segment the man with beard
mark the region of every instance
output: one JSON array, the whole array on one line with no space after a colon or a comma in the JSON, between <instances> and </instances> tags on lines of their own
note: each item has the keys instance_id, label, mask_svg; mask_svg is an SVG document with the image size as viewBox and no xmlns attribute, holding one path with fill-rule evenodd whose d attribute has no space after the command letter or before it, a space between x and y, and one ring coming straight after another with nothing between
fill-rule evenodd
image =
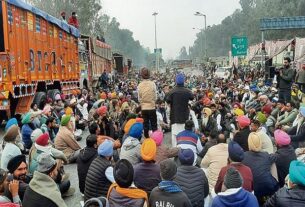
<instances>
[{"instance_id":1,"label":"man with beard","mask_svg":"<svg viewBox=\"0 0 305 207\"><path fill-rule=\"evenodd\" d=\"M58 129L58 126L54 117L49 117L46 122L46 123L41 126L41 128L43 131L48 133L51 141L54 142L55 136L56 136L55 129L59 130Z\"/></svg>"},{"instance_id":2,"label":"man with beard","mask_svg":"<svg viewBox=\"0 0 305 207\"><path fill-rule=\"evenodd\" d=\"M291 86L293 82L295 72L290 66L291 59L289 57L285 57L284 60L284 66L278 70L277 69L276 75L277 73L277 86L279 89L279 99L282 100L287 103L288 102L290 102L291 98Z\"/></svg>"},{"instance_id":3,"label":"man with beard","mask_svg":"<svg viewBox=\"0 0 305 207\"><path fill-rule=\"evenodd\" d=\"M57 164L55 160L48 154L44 153L38 156L38 166L37 171L34 172L34 175L25 192L24 197L23 207L38 207L42 206L55 207L66 207L65 203L61 196L59 189L55 181L56 181L58 177L58 173Z\"/></svg>"},{"instance_id":4,"label":"man with beard","mask_svg":"<svg viewBox=\"0 0 305 207\"><path fill-rule=\"evenodd\" d=\"M128 116L130 113L130 107L127 102L124 102L121 107L121 113L119 117L119 122L120 126L123 126L123 124L126 120Z\"/></svg>"},{"instance_id":5,"label":"man with beard","mask_svg":"<svg viewBox=\"0 0 305 207\"><path fill-rule=\"evenodd\" d=\"M250 129L249 126L251 123L251 121L247 116L243 115L241 116L239 116L236 118L238 130L235 134L233 140L239 144L243 149L245 151L249 151L248 142L248 137L250 133Z\"/></svg>"},{"instance_id":6,"label":"man with beard","mask_svg":"<svg viewBox=\"0 0 305 207\"><path fill-rule=\"evenodd\" d=\"M220 113L217 108L216 104L211 104L211 107L210 105L212 112L212 117L216 120L217 126L218 131L221 131L222 130L221 121L222 118Z\"/></svg>"},{"instance_id":7,"label":"man with beard","mask_svg":"<svg viewBox=\"0 0 305 207\"><path fill-rule=\"evenodd\" d=\"M27 166L26 159L25 155L18 155L10 160L8 163L7 168L10 174L7 179L9 183L10 182L14 180L20 181L19 182L19 191L18 193L21 200L22 202L24 194L29 182L30 182L30 178L27 175ZM10 192L9 191L5 191L4 195L12 200L12 196Z\"/></svg>"},{"instance_id":8,"label":"man with beard","mask_svg":"<svg viewBox=\"0 0 305 207\"><path fill-rule=\"evenodd\" d=\"M118 131L117 127L114 123L110 117L108 117L107 112L107 107L105 106L101 106L101 107L97 109L96 113L97 123L99 125L100 131L100 135L103 135L111 137L115 139L118 138Z\"/></svg>"},{"instance_id":9,"label":"man with beard","mask_svg":"<svg viewBox=\"0 0 305 207\"><path fill-rule=\"evenodd\" d=\"M160 122L161 123L159 123L161 128L167 132L168 132L170 128L168 122L169 122L167 117L167 113L165 103L164 101L160 101L158 105L157 113L157 117L161 117L159 118L161 119L162 116L162 120L160 120ZM157 120L159 121L159 119Z\"/></svg>"},{"instance_id":10,"label":"man with beard","mask_svg":"<svg viewBox=\"0 0 305 207\"><path fill-rule=\"evenodd\" d=\"M203 114L202 121L202 131L203 133L206 137L210 135L211 132L216 132L218 131L217 127L217 123L215 119L214 119L212 115L212 111L211 109L206 107L206 108L203 109L202 114Z\"/></svg>"}]
</instances>

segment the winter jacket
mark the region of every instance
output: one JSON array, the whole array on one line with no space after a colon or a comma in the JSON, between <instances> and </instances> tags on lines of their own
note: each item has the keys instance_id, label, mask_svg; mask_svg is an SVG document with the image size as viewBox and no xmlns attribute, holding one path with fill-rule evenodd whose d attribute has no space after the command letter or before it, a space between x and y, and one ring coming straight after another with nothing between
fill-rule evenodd
<instances>
[{"instance_id":1,"label":"winter jacket","mask_svg":"<svg viewBox=\"0 0 305 207\"><path fill-rule=\"evenodd\" d=\"M216 145L217 144L217 140L215 139L209 139L205 144L202 151L197 155L200 156L202 158L205 156L209 148L211 148L211 147Z\"/></svg>"},{"instance_id":2,"label":"winter jacket","mask_svg":"<svg viewBox=\"0 0 305 207\"><path fill-rule=\"evenodd\" d=\"M42 207L40 206L49 207L67 207L67 206L61 196L61 194L57 185L53 179L49 176L45 174L35 171L34 174L33 178L25 192L23 202L23 207Z\"/></svg>"},{"instance_id":3,"label":"winter jacket","mask_svg":"<svg viewBox=\"0 0 305 207\"><path fill-rule=\"evenodd\" d=\"M143 162L145 163L140 163L135 166L134 167L134 183L136 187L145 191L149 194L151 194L150 193L154 187L158 186L158 185L161 181L160 172L160 168L159 164L157 164L149 162Z\"/></svg>"},{"instance_id":4,"label":"winter jacket","mask_svg":"<svg viewBox=\"0 0 305 207\"><path fill-rule=\"evenodd\" d=\"M139 140L130 136L128 137L127 137L123 144L121 148L120 157L120 159L126 159L133 165L135 165L141 162L141 144Z\"/></svg>"},{"instance_id":5,"label":"winter jacket","mask_svg":"<svg viewBox=\"0 0 305 207\"><path fill-rule=\"evenodd\" d=\"M241 163L237 162L234 162L222 168L219 174L217 182L215 186L215 193L217 193L221 192L222 187L224 180L225 174L226 176L227 171L230 167L234 167L240 174L243 179L243 186L242 184L243 189L244 189L250 192L253 192L253 177L251 169L247 166Z\"/></svg>"},{"instance_id":6,"label":"winter jacket","mask_svg":"<svg viewBox=\"0 0 305 207\"><path fill-rule=\"evenodd\" d=\"M145 202L145 199L143 198L133 198L122 195L118 193L115 187L113 187L108 194L109 206L110 207L143 207Z\"/></svg>"},{"instance_id":7,"label":"winter jacket","mask_svg":"<svg viewBox=\"0 0 305 207\"><path fill-rule=\"evenodd\" d=\"M302 69L298 71L296 75L296 80L295 78L296 82L296 83L305 84L305 70L303 69Z\"/></svg>"},{"instance_id":8,"label":"winter jacket","mask_svg":"<svg viewBox=\"0 0 305 207\"><path fill-rule=\"evenodd\" d=\"M296 160L296 154L294 148L290 145L286 146L284 146L277 148L279 149L275 152L276 160L276 164L279 182L280 187L283 187L285 183L285 179L289 172L289 168L290 164L291 161Z\"/></svg>"},{"instance_id":9,"label":"winter jacket","mask_svg":"<svg viewBox=\"0 0 305 207\"><path fill-rule=\"evenodd\" d=\"M150 80L143 80L138 86L138 97L141 107L142 110L153 110L155 109L155 105L157 98L157 90L156 86L154 82Z\"/></svg>"},{"instance_id":10,"label":"winter jacket","mask_svg":"<svg viewBox=\"0 0 305 207\"><path fill-rule=\"evenodd\" d=\"M149 205L147 206L154 207L165 206L184 207L192 207L192 205L187 196L184 192L178 192L172 193L161 190L159 187L155 187L152 191L150 196L149 199Z\"/></svg>"},{"instance_id":11,"label":"winter jacket","mask_svg":"<svg viewBox=\"0 0 305 207\"><path fill-rule=\"evenodd\" d=\"M216 119L215 119L211 116L210 116L208 121L206 125L205 126L203 125L200 127L202 128L201 131L205 134L203 135L208 136L212 133L210 132L218 132L217 122Z\"/></svg>"},{"instance_id":12,"label":"winter jacket","mask_svg":"<svg viewBox=\"0 0 305 207\"><path fill-rule=\"evenodd\" d=\"M266 152L270 154L274 153L274 149L273 144L270 137L262 130L260 129L258 132L259 135L262 141L262 151L265 152Z\"/></svg>"},{"instance_id":13,"label":"winter jacket","mask_svg":"<svg viewBox=\"0 0 305 207\"><path fill-rule=\"evenodd\" d=\"M279 125L287 125L291 126L293 122L296 118L299 112L298 113L298 109L294 108L296 109L293 109L293 110L289 112L287 111L282 115L278 118L278 121Z\"/></svg>"},{"instance_id":14,"label":"winter jacket","mask_svg":"<svg viewBox=\"0 0 305 207\"><path fill-rule=\"evenodd\" d=\"M71 16L68 21L68 23L76 28L79 28L79 22L77 18L72 16Z\"/></svg>"},{"instance_id":15,"label":"winter jacket","mask_svg":"<svg viewBox=\"0 0 305 207\"><path fill-rule=\"evenodd\" d=\"M171 125L176 124L184 124L189 118L189 111L188 104L189 100L193 100L194 96L190 90L181 86L176 86L174 89L169 92L166 97L166 102L171 105L170 106L170 119Z\"/></svg>"},{"instance_id":16,"label":"winter jacket","mask_svg":"<svg viewBox=\"0 0 305 207\"><path fill-rule=\"evenodd\" d=\"M26 149L30 149L32 145L31 137L32 131L33 133L33 128L30 128L32 127L28 124L24 124L22 127L21 132L22 136L22 140L26 148Z\"/></svg>"},{"instance_id":17,"label":"winter jacket","mask_svg":"<svg viewBox=\"0 0 305 207\"><path fill-rule=\"evenodd\" d=\"M244 151L249 151L248 142L248 137L250 133L250 128L248 127L246 127L240 130L240 131L236 133L233 139L236 142L242 147Z\"/></svg>"},{"instance_id":18,"label":"winter jacket","mask_svg":"<svg viewBox=\"0 0 305 207\"><path fill-rule=\"evenodd\" d=\"M203 170L199 168L194 166L189 166L183 165L177 168L177 174L174 180L180 186L183 191L188 197L193 207L203 207L204 205L204 199L209 193L209 189L208 180Z\"/></svg>"},{"instance_id":19,"label":"winter jacket","mask_svg":"<svg viewBox=\"0 0 305 207\"><path fill-rule=\"evenodd\" d=\"M268 196L269 196L276 192L278 188L278 183L271 173L271 167L274 162L275 162L276 158L274 155L270 155L266 152L260 152L246 151L242 163L249 167L251 169L253 176L254 192L257 197Z\"/></svg>"},{"instance_id":20,"label":"winter jacket","mask_svg":"<svg viewBox=\"0 0 305 207\"><path fill-rule=\"evenodd\" d=\"M214 199L212 205L212 207L259 207L258 201L257 200L255 196L251 193L247 191L242 188L232 188L234 189L229 189L224 192L218 194Z\"/></svg>"},{"instance_id":21,"label":"winter jacket","mask_svg":"<svg viewBox=\"0 0 305 207\"><path fill-rule=\"evenodd\" d=\"M227 165L228 153L228 144L222 143L220 143L210 148L202 160L201 165L202 168L207 168L207 174L210 190L211 193L215 185L218 178L219 173L222 167L226 166Z\"/></svg>"},{"instance_id":22,"label":"winter jacket","mask_svg":"<svg viewBox=\"0 0 305 207\"><path fill-rule=\"evenodd\" d=\"M305 121L303 121L303 122L297 131L298 126L293 127L288 133L289 134L291 138L292 144L294 148L305 147Z\"/></svg>"},{"instance_id":23,"label":"winter jacket","mask_svg":"<svg viewBox=\"0 0 305 207\"><path fill-rule=\"evenodd\" d=\"M304 198L305 192L305 187L299 186L297 186L291 189L288 189L285 187L282 188L275 193L272 197L268 199L264 205L264 207L303 207L305 202L305 196Z\"/></svg>"},{"instance_id":24,"label":"winter jacket","mask_svg":"<svg viewBox=\"0 0 305 207\"><path fill-rule=\"evenodd\" d=\"M61 126L59 129L59 131L56 136L54 144L55 144L55 148L63 152L67 158L69 160L73 153L81 148L77 141L75 140L73 132L69 130L66 126Z\"/></svg>"},{"instance_id":25,"label":"winter jacket","mask_svg":"<svg viewBox=\"0 0 305 207\"><path fill-rule=\"evenodd\" d=\"M15 144L11 143L6 143L6 144L2 152L1 157L1 167L2 169L7 170L7 165L10 160L18 155L21 155L21 152L19 148Z\"/></svg>"},{"instance_id":26,"label":"winter jacket","mask_svg":"<svg viewBox=\"0 0 305 207\"><path fill-rule=\"evenodd\" d=\"M288 69L282 69L283 72L282 75L278 75L277 77L277 81L279 89L286 90L290 90L291 88L292 82L293 84L293 79L295 74L295 70L291 68L286 68Z\"/></svg>"},{"instance_id":27,"label":"winter jacket","mask_svg":"<svg viewBox=\"0 0 305 207\"><path fill-rule=\"evenodd\" d=\"M102 196L106 197L107 196L108 188L110 187L111 183L107 178L105 174L106 169L111 166L111 161L110 161L103 157L99 156L97 156L92 162L89 168L86 178L85 185L85 189L84 193L85 197L84 199L85 201L91 198L99 197Z\"/></svg>"},{"instance_id":28,"label":"winter jacket","mask_svg":"<svg viewBox=\"0 0 305 207\"><path fill-rule=\"evenodd\" d=\"M93 161L97 156L97 150L94 148L85 147L85 148L81 150L79 155L77 159L77 167L79 184L79 188L81 193L84 193L85 187L85 183L87 174L90 166Z\"/></svg>"}]
</instances>

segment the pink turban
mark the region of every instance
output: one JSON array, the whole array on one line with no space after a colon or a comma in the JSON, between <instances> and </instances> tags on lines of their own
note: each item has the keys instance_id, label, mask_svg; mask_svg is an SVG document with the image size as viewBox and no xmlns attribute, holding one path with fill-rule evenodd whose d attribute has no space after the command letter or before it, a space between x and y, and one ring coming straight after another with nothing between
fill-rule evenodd
<instances>
[{"instance_id":1,"label":"pink turban","mask_svg":"<svg viewBox=\"0 0 305 207\"><path fill-rule=\"evenodd\" d=\"M45 104L45 108L44 106L42 113L46 115L51 111L51 106L47 104L46 106Z\"/></svg>"},{"instance_id":2,"label":"pink turban","mask_svg":"<svg viewBox=\"0 0 305 207\"><path fill-rule=\"evenodd\" d=\"M244 116L239 116L237 117L237 121L242 129L243 128L244 128L250 125L251 121L247 116L243 115Z\"/></svg>"},{"instance_id":3,"label":"pink turban","mask_svg":"<svg viewBox=\"0 0 305 207\"><path fill-rule=\"evenodd\" d=\"M289 144L291 143L291 139L289 135L285 132L279 129L277 129L276 131L275 129L274 135L276 143L280 146L290 145Z\"/></svg>"},{"instance_id":4,"label":"pink turban","mask_svg":"<svg viewBox=\"0 0 305 207\"><path fill-rule=\"evenodd\" d=\"M160 146L161 145L163 140L163 136L164 136L162 131L158 130L156 131L155 131L151 134L151 138L155 141L157 146Z\"/></svg>"}]
</instances>

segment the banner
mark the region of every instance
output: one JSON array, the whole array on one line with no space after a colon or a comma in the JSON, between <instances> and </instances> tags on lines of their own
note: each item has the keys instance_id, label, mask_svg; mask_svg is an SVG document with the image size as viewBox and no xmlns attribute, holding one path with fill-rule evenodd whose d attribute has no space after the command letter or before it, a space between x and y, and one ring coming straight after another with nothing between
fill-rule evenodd
<instances>
[{"instance_id":1,"label":"banner","mask_svg":"<svg viewBox=\"0 0 305 207\"><path fill-rule=\"evenodd\" d=\"M282 52L292 43L293 39L289 40L285 40L273 41L265 41L265 45L266 51L270 59L274 57Z\"/></svg>"},{"instance_id":2,"label":"banner","mask_svg":"<svg viewBox=\"0 0 305 207\"><path fill-rule=\"evenodd\" d=\"M248 50L248 54L246 58L247 61L251 61L257 54L260 50L261 43L258 44L254 45L251 45Z\"/></svg>"}]
</instances>

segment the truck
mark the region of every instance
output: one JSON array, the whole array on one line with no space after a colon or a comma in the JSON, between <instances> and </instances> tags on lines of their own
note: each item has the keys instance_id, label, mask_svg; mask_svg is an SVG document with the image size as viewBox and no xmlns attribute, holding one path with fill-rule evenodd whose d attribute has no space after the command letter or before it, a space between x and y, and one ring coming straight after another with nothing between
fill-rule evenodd
<instances>
[{"instance_id":1,"label":"truck","mask_svg":"<svg viewBox=\"0 0 305 207\"><path fill-rule=\"evenodd\" d=\"M13 114L22 114L28 111L32 103L36 103L41 109L46 101L47 97L53 98L60 93L67 95L71 94L72 90L79 90L80 82L80 67L78 50L79 44L78 39L80 35L79 30L68 24L20 0L0 0L0 119L8 118Z\"/></svg>"},{"instance_id":2,"label":"truck","mask_svg":"<svg viewBox=\"0 0 305 207\"><path fill-rule=\"evenodd\" d=\"M120 75L126 74L124 75L128 74L128 68L129 70L132 64L132 60L130 59L126 59L122 54L118 53L113 53L113 55L114 69L115 69L117 74L122 74Z\"/></svg>"}]
</instances>

